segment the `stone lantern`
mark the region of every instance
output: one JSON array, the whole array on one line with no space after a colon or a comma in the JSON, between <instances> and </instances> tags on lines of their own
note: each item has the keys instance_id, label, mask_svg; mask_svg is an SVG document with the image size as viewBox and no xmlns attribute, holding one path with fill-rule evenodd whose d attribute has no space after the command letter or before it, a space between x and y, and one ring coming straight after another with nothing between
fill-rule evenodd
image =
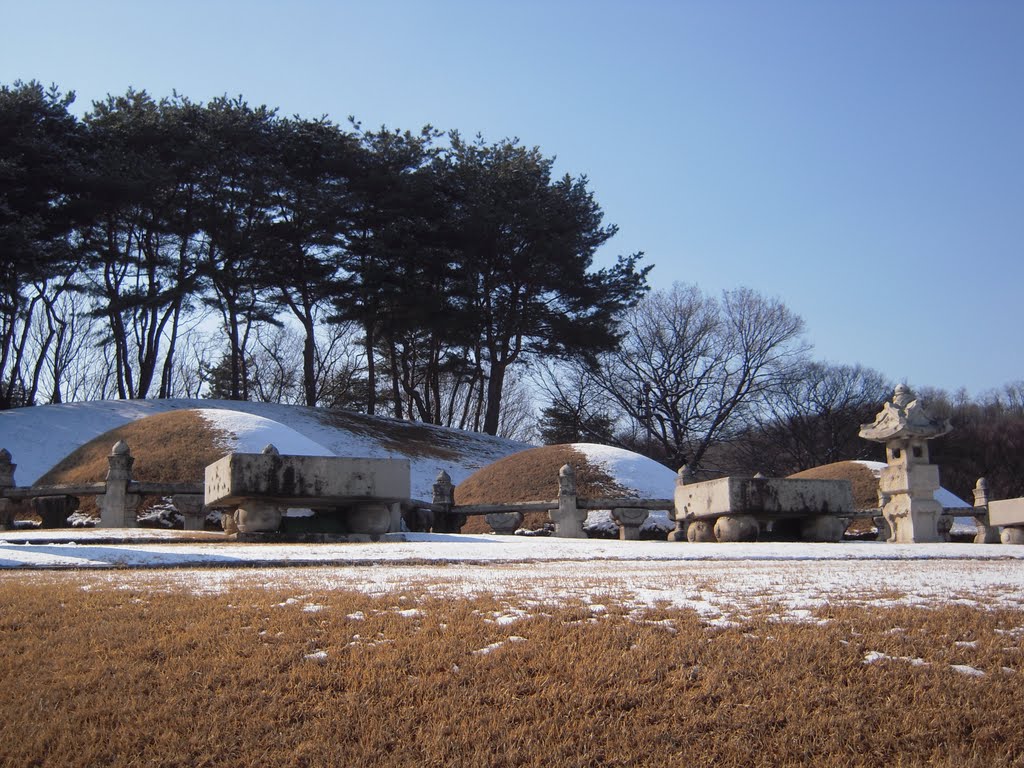
<instances>
[{"instance_id":1,"label":"stone lantern","mask_svg":"<svg viewBox=\"0 0 1024 768\"><path fill-rule=\"evenodd\" d=\"M890 542L907 543L943 541L939 528L939 519L943 511L941 504L933 496L939 488L939 468L929 463L928 441L949 432L951 428L948 419L935 418L905 385L898 385L895 390L892 401L885 404L873 423L862 425L859 434L863 438L885 444L888 467L882 470L879 485L880 496L887 499L881 513L891 528Z\"/></svg>"}]
</instances>

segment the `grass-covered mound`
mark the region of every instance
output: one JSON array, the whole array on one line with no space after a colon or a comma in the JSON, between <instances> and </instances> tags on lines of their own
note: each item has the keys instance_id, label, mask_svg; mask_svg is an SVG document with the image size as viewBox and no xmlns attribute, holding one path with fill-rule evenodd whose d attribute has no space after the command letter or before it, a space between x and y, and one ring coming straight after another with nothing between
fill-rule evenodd
<instances>
[{"instance_id":1,"label":"grass-covered mound","mask_svg":"<svg viewBox=\"0 0 1024 768\"><path fill-rule=\"evenodd\" d=\"M75 484L104 481L108 470L108 457L114 444L122 440L127 443L135 460L132 469L133 479L146 482L203 483L206 466L222 457L230 448L230 435L216 429L195 410L181 410L146 417L115 428L95 438L74 450L41 477L34 485ZM94 497L81 497L80 512L97 515Z\"/></svg>"},{"instance_id":2,"label":"grass-covered mound","mask_svg":"<svg viewBox=\"0 0 1024 768\"><path fill-rule=\"evenodd\" d=\"M589 460L587 455L570 444L560 444L529 449L503 458L477 471L457 486L455 493L456 504L499 504L532 501L554 500L558 495L558 472L566 464L573 466L576 475L577 495L583 497L630 496L628 491L609 474L605 468ZM464 533L484 533L492 531L483 516L472 516L462 529ZM534 530L549 521L549 516L541 511L525 514L523 526Z\"/></svg>"}]
</instances>

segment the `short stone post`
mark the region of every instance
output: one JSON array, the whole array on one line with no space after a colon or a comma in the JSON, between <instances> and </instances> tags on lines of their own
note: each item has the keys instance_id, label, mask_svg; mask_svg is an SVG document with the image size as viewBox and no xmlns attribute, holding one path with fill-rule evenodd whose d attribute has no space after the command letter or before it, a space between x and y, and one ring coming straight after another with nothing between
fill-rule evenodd
<instances>
[{"instance_id":1,"label":"short stone post","mask_svg":"<svg viewBox=\"0 0 1024 768\"><path fill-rule=\"evenodd\" d=\"M632 541L640 539L640 528L649 515L649 510L642 508L612 508L610 515L619 528L619 539Z\"/></svg>"},{"instance_id":2,"label":"short stone post","mask_svg":"<svg viewBox=\"0 0 1024 768\"><path fill-rule=\"evenodd\" d=\"M984 514L974 517L977 530L974 542L979 544L1000 543L1000 536L998 528L989 524L988 508L989 498L989 489L987 479L983 477L979 478L973 491L974 497L974 508L979 509L984 508Z\"/></svg>"},{"instance_id":3,"label":"short stone post","mask_svg":"<svg viewBox=\"0 0 1024 768\"><path fill-rule=\"evenodd\" d=\"M898 385L891 402L885 404L873 423L861 426L860 437L885 444L888 465L881 473L879 489L891 497L881 511L893 532L887 541L901 543L937 542L943 540L939 524L943 509L933 496L939 486L939 468L929 462L927 441L945 434L951 430L949 421L933 417L906 386Z\"/></svg>"},{"instance_id":4,"label":"short stone post","mask_svg":"<svg viewBox=\"0 0 1024 768\"><path fill-rule=\"evenodd\" d=\"M14 487L14 472L17 465L13 464L11 453L5 448L0 448L0 530L7 530L11 524L11 519L13 515L13 502L1 494L5 489Z\"/></svg>"},{"instance_id":5,"label":"short stone post","mask_svg":"<svg viewBox=\"0 0 1024 768\"><path fill-rule=\"evenodd\" d=\"M128 492L131 481L131 471L134 461L127 444L122 439L114 445L108 457L109 468L106 477L105 493L97 498L97 504L101 513L99 527L108 528L133 528L138 527L136 512L140 496Z\"/></svg>"},{"instance_id":6,"label":"short stone post","mask_svg":"<svg viewBox=\"0 0 1024 768\"><path fill-rule=\"evenodd\" d=\"M686 520L681 516L677 516L675 508L670 511L670 515L675 523L675 529L668 534L667 540L671 542L684 542L691 540L688 536L688 525ZM675 482L677 488L693 482L694 476L688 465L684 465L678 470Z\"/></svg>"},{"instance_id":7,"label":"short stone post","mask_svg":"<svg viewBox=\"0 0 1024 768\"><path fill-rule=\"evenodd\" d=\"M432 503L442 508L435 509L432 529L433 533L460 533L462 526L466 521L466 515L453 514L454 502L454 486L449 475L446 471L440 470L432 489L433 494Z\"/></svg>"},{"instance_id":8,"label":"short stone post","mask_svg":"<svg viewBox=\"0 0 1024 768\"><path fill-rule=\"evenodd\" d=\"M586 517L586 511L577 508L576 484L574 468L567 464L559 470L559 485L558 508L550 513L555 527L555 536L565 538L587 538L583 527Z\"/></svg>"},{"instance_id":9,"label":"short stone post","mask_svg":"<svg viewBox=\"0 0 1024 768\"><path fill-rule=\"evenodd\" d=\"M204 529L206 510L204 506L204 496L196 494L175 494L172 498L172 502L176 510L183 516L184 524L184 530L200 531Z\"/></svg>"}]
</instances>

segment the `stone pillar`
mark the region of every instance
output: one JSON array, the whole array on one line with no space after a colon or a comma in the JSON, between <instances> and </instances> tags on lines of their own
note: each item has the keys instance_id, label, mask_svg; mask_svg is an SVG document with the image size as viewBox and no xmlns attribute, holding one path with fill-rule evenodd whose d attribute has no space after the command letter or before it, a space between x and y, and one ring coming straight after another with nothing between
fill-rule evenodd
<instances>
[{"instance_id":1,"label":"stone pillar","mask_svg":"<svg viewBox=\"0 0 1024 768\"><path fill-rule=\"evenodd\" d=\"M649 515L649 510L642 508L613 508L611 511L611 517L619 528L619 540L640 540L640 528Z\"/></svg>"},{"instance_id":2,"label":"stone pillar","mask_svg":"<svg viewBox=\"0 0 1024 768\"><path fill-rule=\"evenodd\" d=\"M196 494L175 494L172 498L172 502L177 511L182 514L184 521L184 530L204 530L206 511L204 504L204 496Z\"/></svg>"},{"instance_id":3,"label":"stone pillar","mask_svg":"<svg viewBox=\"0 0 1024 768\"><path fill-rule=\"evenodd\" d=\"M861 426L860 435L866 439L885 443L888 466L881 472L879 492L890 497L881 511L892 532L887 541L901 543L938 542L943 540L938 523L943 510L933 495L939 487L939 468L930 464L927 441L947 433L951 428L948 421L934 418L906 386L900 385L896 389L891 403L887 402L872 424Z\"/></svg>"},{"instance_id":4,"label":"stone pillar","mask_svg":"<svg viewBox=\"0 0 1024 768\"><path fill-rule=\"evenodd\" d=\"M12 455L6 448L0 448L0 530L7 530L12 522L14 503L9 499L5 498L2 494L5 489L14 487L14 472L17 465L12 463Z\"/></svg>"},{"instance_id":5,"label":"stone pillar","mask_svg":"<svg viewBox=\"0 0 1024 768\"><path fill-rule=\"evenodd\" d=\"M441 469L433 486L433 492L432 503L443 508L439 510L435 509L432 529L433 533L461 533L461 527L466 523L466 515L453 514L454 502L454 486L449 475L446 471Z\"/></svg>"},{"instance_id":6,"label":"stone pillar","mask_svg":"<svg viewBox=\"0 0 1024 768\"><path fill-rule=\"evenodd\" d=\"M997 526L990 526L988 514L989 490L987 478L979 478L973 491L974 497L974 506L976 510L984 508L984 515L974 517L977 530L974 542L979 544L1000 543L1000 534Z\"/></svg>"},{"instance_id":7,"label":"stone pillar","mask_svg":"<svg viewBox=\"0 0 1024 768\"><path fill-rule=\"evenodd\" d=\"M101 513L99 527L108 528L133 528L138 527L136 512L140 496L128 492L131 481L131 471L134 461L127 443L122 440L114 445L108 457L109 468L106 477L105 493L97 498L97 504Z\"/></svg>"},{"instance_id":8,"label":"stone pillar","mask_svg":"<svg viewBox=\"0 0 1024 768\"><path fill-rule=\"evenodd\" d=\"M671 542L700 541L705 539L690 537L690 526L683 517L677 516L675 508L670 511L670 517L675 523L675 529L667 534L667 540ZM676 488L693 482L694 476L688 465L684 465L678 470L675 482ZM709 540L714 540L712 532Z\"/></svg>"},{"instance_id":9,"label":"stone pillar","mask_svg":"<svg viewBox=\"0 0 1024 768\"><path fill-rule=\"evenodd\" d=\"M555 536L563 538L587 538L583 528L586 517L586 511L578 509L577 503L575 473L572 467L566 463L559 471L559 485L558 508L550 513L555 527Z\"/></svg>"}]
</instances>

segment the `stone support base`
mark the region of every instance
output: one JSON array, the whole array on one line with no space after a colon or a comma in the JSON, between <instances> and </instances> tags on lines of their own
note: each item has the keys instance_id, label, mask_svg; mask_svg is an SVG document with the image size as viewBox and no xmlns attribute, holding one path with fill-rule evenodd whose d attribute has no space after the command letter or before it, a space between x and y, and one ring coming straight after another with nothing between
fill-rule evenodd
<instances>
[{"instance_id":1,"label":"stone support base","mask_svg":"<svg viewBox=\"0 0 1024 768\"><path fill-rule=\"evenodd\" d=\"M487 523L496 534L505 535L511 535L522 526L523 520L523 512L515 511L511 512L486 514L485 517Z\"/></svg>"},{"instance_id":2,"label":"stone support base","mask_svg":"<svg viewBox=\"0 0 1024 768\"><path fill-rule=\"evenodd\" d=\"M1008 526L1003 528L1000 538L1003 544L1024 544L1024 527L1012 526Z\"/></svg>"},{"instance_id":3,"label":"stone support base","mask_svg":"<svg viewBox=\"0 0 1024 768\"><path fill-rule=\"evenodd\" d=\"M717 541L715 533L715 522L712 520L705 520L704 519L691 521L687 527L686 536L688 541L692 543L708 543Z\"/></svg>"},{"instance_id":4,"label":"stone support base","mask_svg":"<svg viewBox=\"0 0 1024 768\"><path fill-rule=\"evenodd\" d=\"M619 526L619 540L640 540L640 528L649 515L649 510L642 508L616 508L611 510L611 514L612 520Z\"/></svg>"},{"instance_id":5,"label":"stone support base","mask_svg":"<svg viewBox=\"0 0 1024 768\"><path fill-rule=\"evenodd\" d=\"M255 500L246 500L243 506L239 506L235 515L235 519L238 532L243 533L266 533L279 531L283 515L282 511L278 506Z\"/></svg>"},{"instance_id":6,"label":"stone support base","mask_svg":"<svg viewBox=\"0 0 1024 768\"><path fill-rule=\"evenodd\" d=\"M351 533L372 536L378 536L387 532L391 528L392 517L390 505L382 503L361 503L353 506L344 516L345 525Z\"/></svg>"},{"instance_id":7,"label":"stone support base","mask_svg":"<svg viewBox=\"0 0 1024 768\"><path fill-rule=\"evenodd\" d=\"M759 532L759 525L756 519L750 515L729 515L718 518L714 525L714 532L716 539L720 542L752 542L757 540Z\"/></svg>"}]
</instances>

